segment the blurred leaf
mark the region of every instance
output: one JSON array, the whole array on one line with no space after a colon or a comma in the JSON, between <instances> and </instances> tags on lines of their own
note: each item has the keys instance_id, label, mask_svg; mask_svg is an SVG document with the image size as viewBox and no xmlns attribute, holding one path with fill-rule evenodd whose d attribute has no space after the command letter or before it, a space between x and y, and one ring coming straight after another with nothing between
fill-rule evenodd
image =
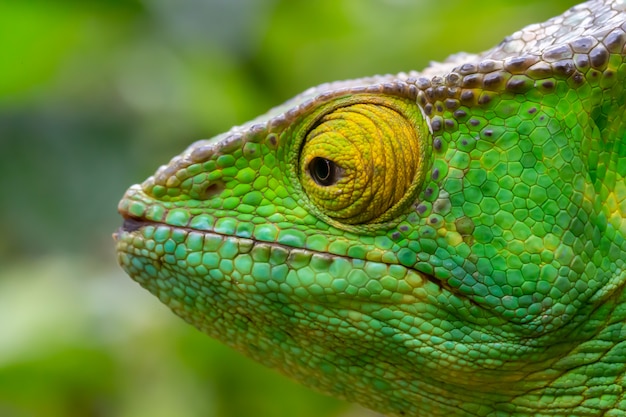
<instances>
[{"instance_id":1,"label":"blurred leaf","mask_svg":"<svg viewBox=\"0 0 626 417\"><path fill-rule=\"evenodd\" d=\"M72 348L60 351L52 350L48 355L21 362L12 363L0 369L0 414L7 417L20 416L72 417L107 416L116 415L119 401L114 394L116 387L115 364L108 351Z\"/></svg>"}]
</instances>

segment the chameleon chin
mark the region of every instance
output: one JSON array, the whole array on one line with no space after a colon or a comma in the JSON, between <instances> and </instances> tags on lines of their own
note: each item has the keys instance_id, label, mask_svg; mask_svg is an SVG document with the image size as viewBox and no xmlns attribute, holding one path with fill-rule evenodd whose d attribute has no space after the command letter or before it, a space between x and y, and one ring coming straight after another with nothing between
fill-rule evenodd
<instances>
[{"instance_id":1,"label":"chameleon chin","mask_svg":"<svg viewBox=\"0 0 626 417\"><path fill-rule=\"evenodd\" d=\"M195 142L145 181L129 188L118 206L125 225L116 234L118 262L129 275L192 325L235 349L319 391L360 404L389 416L625 416L626 412L626 152L625 85L626 4L620 1L589 1L545 22L515 32L496 47L479 55L459 54L421 71L336 82L315 87L250 122L211 139Z\"/></svg>"}]
</instances>

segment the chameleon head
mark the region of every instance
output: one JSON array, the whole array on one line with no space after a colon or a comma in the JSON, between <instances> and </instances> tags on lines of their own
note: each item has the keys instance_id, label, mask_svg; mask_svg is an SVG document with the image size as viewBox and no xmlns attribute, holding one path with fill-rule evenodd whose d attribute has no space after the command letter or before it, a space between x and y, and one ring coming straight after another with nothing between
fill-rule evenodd
<instances>
[{"instance_id":1,"label":"chameleon head","mask_svg":"<svg viewBox=\"0 0 626 417\"><path fill-rule=\"evenodd\" d=\"M479 95L463 87L462 77L415 78L399 75L326 85L309 91L256 120L213 139L196 142L142 184L130 187L118 207L126 222L116 235L119 262L129 275L192 325L251 357L321 391L395 415L439 415L494 410L565 375L574 378L563 361L599 333L592 317L609 314L618 302L615 294L622 284L626 244L623 221L625 186L620 172L608 176L597 169L598 158L608 164L623 157L597 145L598 130L585 101L572 92L566 98L577 111L559 115L553 104L554 77L545 83L517 78L508 84L494 76L488 81L504 91ZM596 169L584 156L595 148ZM532 400L521 405L533 410Z\"/></svg>"}]
</instances>

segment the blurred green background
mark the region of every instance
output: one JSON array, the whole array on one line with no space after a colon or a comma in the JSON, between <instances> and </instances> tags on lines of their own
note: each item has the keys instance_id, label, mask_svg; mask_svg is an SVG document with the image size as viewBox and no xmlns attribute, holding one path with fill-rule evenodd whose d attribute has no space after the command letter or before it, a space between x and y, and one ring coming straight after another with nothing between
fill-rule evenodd
<instances>
[{"instance_id":1,"label":"blurred green background","mask_svg":"<svg viewBox=\"0 0 626 417\"><path fill-rule=\"evenodd\" d=\"M127 278L116 265L111 234L120 224L115 204L129 184L140 182L194 140L210 137L254 117L314 84L334 80L417 69L457 51L477 52L496 44L506 35L523 26L556 15L575 3L571 1L519 0L511 1L301 0L0 0L0 297L0 417L146 416L263 417L366 416L366 411L314 393L220 345L179 320L147 292Z\"/></svg>"}]
</instances>

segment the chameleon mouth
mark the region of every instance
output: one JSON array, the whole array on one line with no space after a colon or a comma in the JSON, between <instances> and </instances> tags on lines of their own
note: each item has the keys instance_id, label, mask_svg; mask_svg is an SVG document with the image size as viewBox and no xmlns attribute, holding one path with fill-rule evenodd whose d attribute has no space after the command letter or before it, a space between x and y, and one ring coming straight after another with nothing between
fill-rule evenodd
<instances>
[{"instance_id":1,"label":"chameleon mouth","mask_svg":"<svg viewBox=\"0 0 626 417\"><path fill-rule=\"evenodd\" d=\"M119 211L123 218L123 223L113 235L116 242L120 263L134 279L140 280L141 274L129 263L128 258L143 258L145 263L165 269L167 264L177 268L175 259L168 259L172 254L159 253L154 247L147 253L146 237L142 235L142 230L152 227L157 228L167 228L180 234L178 238L184 240L183 235L203 235L220 247L214 247L209 251L217 253L224 247L230 252L234 250L239 254L250 255L254 251L260 258L272 253L279 260L272 264L277 268L288 266L295 269L302 266L303 261L310 258L320 267L326 266L325 272L335 271L338 275L334 276L333 280L344 282L355 287L353 293L348 289L333 289L333 296L347 300L351 309L359 301L358 290L369 292L366 283L361 281L365 275L359 272L373 266L374 275L366 282L380 282L384 277L393 276L396 281L403 282L402 289L388 294L378 294L378 304L399 304L409 306L425 302L424 296L428 293L435 297L444 296L446 300L457 299L456 304L447 303L444 309L453 305L463 304L467 310L473 310L479 306L469 297L462 296L445 281L431 274L398 264L386 264L379 261L354 258L345 254L334 254L307 248L299 248L281 242L260 240L252 236L222 233L214 229L204 230L191 227L174 225L134 215L122 209ZM243 278L232 275L224 279L239 283ZM359 265L346 270L345 268L351 261ZM163 245L163 241L155 243L157 247ZM394 273L390 273L390 268L394 268ZM320 294L309 294L313 297ZM395 299L389 298L394 294Z\"/></svg>"},{"instance_id":2,"label":"chameleon mouth","mask_svg":"<svg viewBox=\"0 0 626 417\"><path fill-rule=\"evenodd\" d=\"M120 231L131 232L135 231L146 225L151 224L151 222L139 218L131 217L124 217L123 225L120 227Z\"/></svg>"},{"instance_id":3,"label":"chameleon mouth","mask_svg":"<svg viewBox=\"0 0 626 417\"><path fill-rule=\"evenodd\" d=\"M118 207L118 211L123 219L123 223L112 236L116 240L118 252L125 252L132 256L142 256L146 249L140 241L146 240L141 231L151 227L159 229L164 228L180 231L184 234L204 235L210 239L222 240L230 245L236 245L243 244L245 248L243 253L249 253L251 247L270 248L283 253L283 263L292 258L297 259L305 254L316 257L324 262L331 262L334 258L338 262L354 262L375 265L384 264L385 268L375 268L381 270L387 268L397 268L396 272L403 271L407 274L419 278L410 283L409 287L421 287L427 285L433 285L437 287L439 292L455 293L454 289L448 287L445 281L429 273L397 263L385 263L380 260L368 259L352 256L348 253L334 253L308 247L299 247L291 244L285 238L281 241L280 237L272 239L264 238L253 233L240 234L237 230L218 230L211 222L195 225L190 221L173 224L167 221L163 215L161 219L152 218L149 208L149 201L141 191L135 188L131 188ZM129 207L132 202L142 203L145 207L141 214L131 212ZM162 254L155 254L153 259L162 258ZM364 267L355 267L354 270L360 270ZM412 296L404 295L413 300ZM404 279L397 276L398 280ZM349 274L349 270L344 273Z\"/></svg>"},{"instance_id":4,"label":"chameleon mouth","mask_svg":"<svg viewBox=\"0 0 626 417\"><path fill-rule=\"evenodd\" d=\"M117 242L120 240L122 235L126 233L132 233L144 227L151 225L159 225L159 223L134 216L122 211L119 211L123 218L123 222L121 226L113 233L113 239Z\"/></svg>"}]
</instances>

